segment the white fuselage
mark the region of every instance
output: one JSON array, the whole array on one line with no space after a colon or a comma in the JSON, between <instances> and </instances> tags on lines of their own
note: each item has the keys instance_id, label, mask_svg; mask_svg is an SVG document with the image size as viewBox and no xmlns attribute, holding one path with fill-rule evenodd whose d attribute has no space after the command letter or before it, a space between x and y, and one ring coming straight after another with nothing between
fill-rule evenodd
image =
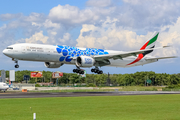
<instances>
[{"instance_id":1,"label":"white fuselage","mask_svg":"<svg viewBox=\"0 0 180 120\"><path fill-rule=\"evenodd\" d=\"M6 91L9 87L6 83L0 82L0 92L2 90Z\"/></svg>"},{"instance_id":2,"label":"white fuselage","mask_svg":"<svg viewBox=\"0 0 180 120\"><path fill-rule=\"evenodd\" d=\"M72 57L71 55L76 56L94 56L96 55L92 53L88 53L84 54L77 51L73 53L67 51L69 50L70 51L70 48L68 48L70 46L67 46L67 50L65 52L58 53L56 44L55 46L51 45L35 44L26 43L22 43L20 44L16 44L8 46L7 48L3 50L3 53L7 56L14 59L20 60L31 61L48 62L52 62L68 64L75 64L75 59L74 59L70 61L64 60L60 61L60 57L61 57L65 54L69 55ZM120 59L113 60L115 59L109 59L110 63L110 64L106 66L124 67L130 67L135 66L142 65L158 61L156 60L147 60L145 59L146 57L143 58L137 62L134 63L130 65L127 65L137 59L137 57L133 56L130 57ZM108 53L110 55L114 53L121 52L119 51L106 50ZM85 50L88 48L84 48L72 47L72 49L77 50ZM65 47L66 49L66 46L64 46ZM68 53L64 53L66 52Z\"/></svg>"}]
</instances>

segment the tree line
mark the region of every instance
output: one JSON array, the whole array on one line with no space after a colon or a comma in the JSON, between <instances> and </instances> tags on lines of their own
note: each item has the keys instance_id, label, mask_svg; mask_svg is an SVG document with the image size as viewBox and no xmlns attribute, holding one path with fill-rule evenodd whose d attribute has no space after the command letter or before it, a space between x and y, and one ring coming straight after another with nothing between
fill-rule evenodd
<instances>
[{"instance_id":1,"label":"tree line","mask_svg":"<svg viewBox=\"0 0 180 120\"><path fill-rule=\"evenodd\" d=\"M148 71L150 72L138 72L130 74L86 74L86 77L81 77L80 75L73 73L63 73L63 77L59 78L58 79L58 85L74 85L74 84L90 86L109 86L110 84L113 86L144 86L146 83L147 85L146 80L151 80L151 83L148 83L148 85L160 86L167 85L176 85L180 83L180 73L176 74L156 73L152 71ZM56 83L56 79L52 79L52 72L50 71L43 71L43 77L41 78L30 78L29 83L43 82L47 83L51 82ZM24 82L23 77L25 75L31 75L29 74L33 71L24 70L22 71L16 71L15 74L15 82L17 83L21 83L23 80ZM6 77L9 78L9 71L6 71Z\"/></svg>"}]
</instances>

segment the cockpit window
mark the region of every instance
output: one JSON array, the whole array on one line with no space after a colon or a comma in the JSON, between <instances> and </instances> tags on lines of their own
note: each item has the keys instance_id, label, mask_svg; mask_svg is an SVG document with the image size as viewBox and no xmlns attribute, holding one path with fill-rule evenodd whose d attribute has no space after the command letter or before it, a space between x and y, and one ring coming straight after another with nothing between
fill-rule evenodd
<instances>
[{"instance_id":1,"label":"cockpit window","mask_svg":"<svg viewBox=\"0 0 180 120\"><path fill-rule=\"evenodd\" d=\"M5 49L13 49L13 47L8 47Z\"/></svg>"}]
</instances>

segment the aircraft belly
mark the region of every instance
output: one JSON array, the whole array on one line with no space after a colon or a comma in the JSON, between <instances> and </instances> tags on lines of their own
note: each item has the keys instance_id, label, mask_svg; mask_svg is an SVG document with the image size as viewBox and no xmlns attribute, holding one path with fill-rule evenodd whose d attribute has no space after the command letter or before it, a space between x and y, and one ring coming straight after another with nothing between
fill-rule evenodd
<instances>
[{"instance_id":1,"label":"aircraft belly","mask_svg":"<svg viewBox=\"0 0 180 120\"><path fill-rule=\"evenodd\" d=\"M118 59L116 60L110 59L110 63L112 63L108 66L122 67L125 67L126 65L132 61L133 60L124 60Z\"/></svg>"},{"instance_id":2,"label":"aircraft belly","mask_svg":"<svg viewBox=\"0 0 180 120\"><path fill-rule=\"evenodd\" d=\"M16 55L16 58L20 60L36 61L40 61L45 62L49 61L54 62L59 62L59 59L60 55L52 54L47 54L43 53L39 54L38 53L34 53L28 52L30 53L27 53Z\"/></svg>"},{"instance_id":3,"label":"aircraft belly","mask_svg":"<svg viewBox=\"0 0 180 120\"><path fill-rule=\"evenodd\" d=\"M23 53L16 55L16 58L22 60L36 60L38 58L38 54L34 53Z\"/></svg>"},{"instance_id":4,"label":"aircraft belly","mask_svg":"<svg viewBox=\"0 0 180 120\"><path fill-rule=\"evenodd\" d=\"M76 60L72 60L69 62L63 62L66 64L75 64Z\"/></svg>"},{"instance_id":5,"label":"aircraft belly","mask_svg":"<svg viewBox=\"0 0 180 120\"><path fill-rule=\"evenodd\" d=\"M0 88L0 90L6 90L8 88Z\"/></svg>"},{"instance_id":6,"label":"aircraft belly","mask_svg":"<svg viewBox=\"0 0 180 120\"><path fill-rule=\"evenodd\" d=\"M8 89L8 87L1 87L0 90L4 90Z\"/></svg>"},{"instance_id":7,"label":"aircraft belly","mask_svg":"<svg viewBox=\"0 0 180 120\"><path fill-rule=\"evenodd\" d=\"M126 59L120 60L122 59L115 60L111 59L110 62L111 64L107 66L121 67L130 67L142 65L154 62L158 61L157 60L149 61L147 61L143 59L137 62L130 65L127 65L130 63L134 61L134 59Z\"/></svg>"},{"instance_id":8,"label":"aircraft belly","mask_svg":"<svg viewBox=\"0 0 180 120\"><path fill-rule=\"evenodd\" d=\"M53 54L40 54L38 57L39 60L42 60L55 62L59 62L59 55Z\"/></svg>"}]
</instances>

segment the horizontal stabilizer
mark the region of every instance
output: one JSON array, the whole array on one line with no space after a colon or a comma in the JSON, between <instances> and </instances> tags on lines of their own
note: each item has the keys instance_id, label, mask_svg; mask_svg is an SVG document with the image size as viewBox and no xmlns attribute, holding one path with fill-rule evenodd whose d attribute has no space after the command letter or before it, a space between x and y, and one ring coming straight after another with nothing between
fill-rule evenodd
<instances>
[{"instance_id":1,"label":"horizontal stabilizer","mask_svg":"<svg viewBox=\"0 0 180 120\"><path fill-rule=\"evenodd\" d=\"M176 58L178 57L176 56L172 56L168 57L163 57L151 58L144 58L147 60L152 60L163 59Z\"/></svg>"}]
</instances>

